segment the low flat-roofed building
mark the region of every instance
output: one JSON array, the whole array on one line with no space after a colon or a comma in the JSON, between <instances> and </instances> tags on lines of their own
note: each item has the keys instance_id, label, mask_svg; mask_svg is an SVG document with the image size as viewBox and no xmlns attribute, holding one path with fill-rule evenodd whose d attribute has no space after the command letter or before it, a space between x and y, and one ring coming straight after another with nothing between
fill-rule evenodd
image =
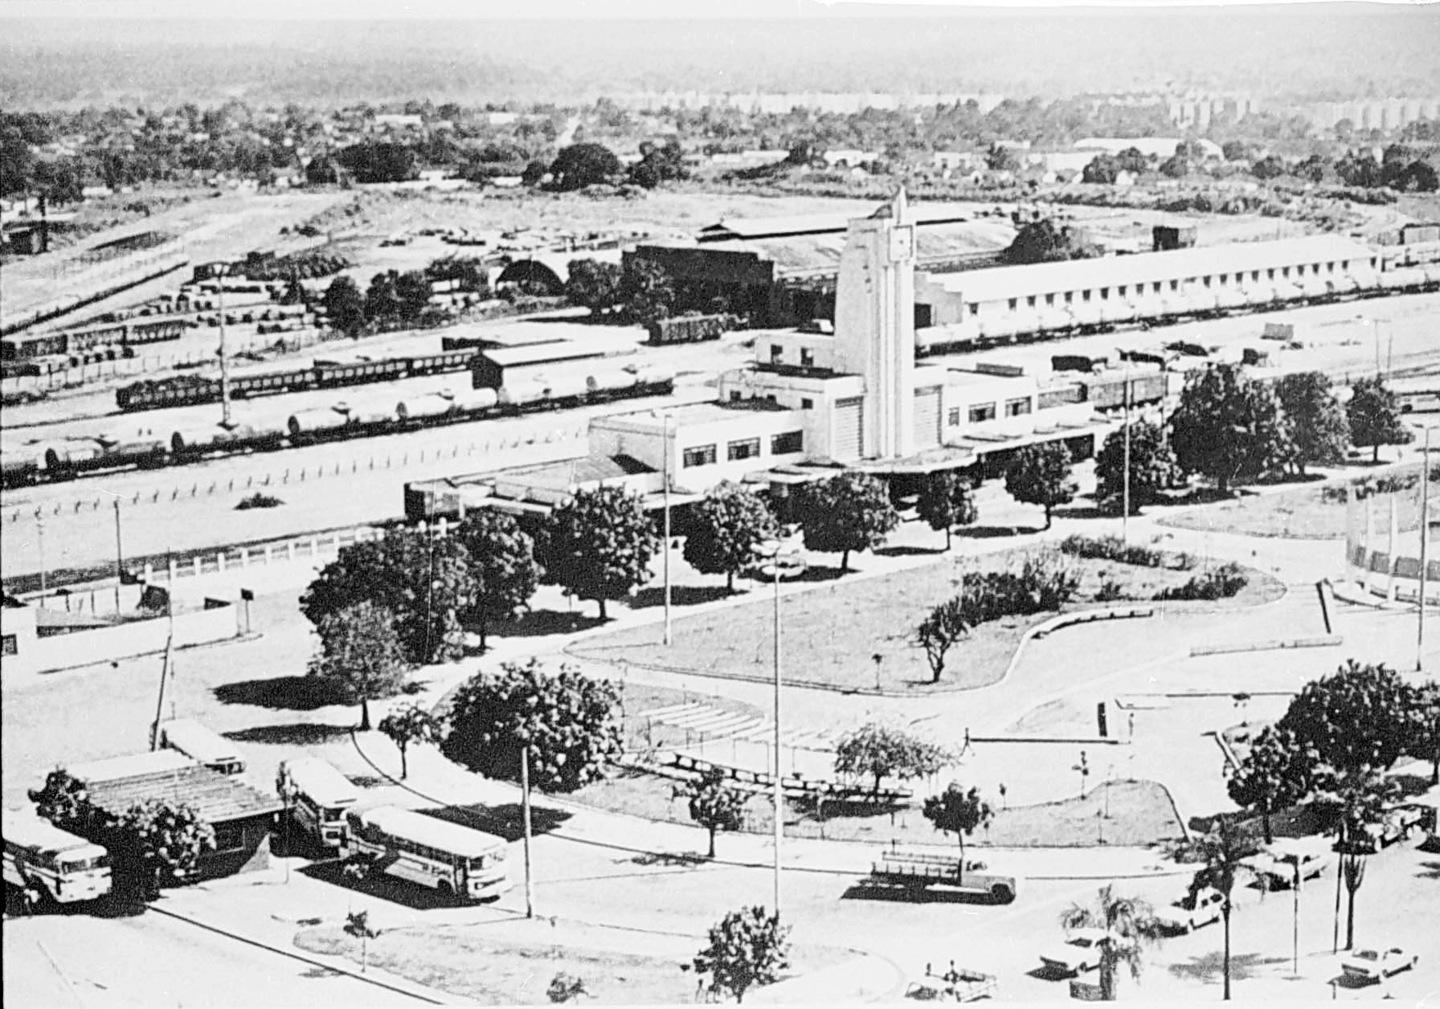
<instances>
[{"instance_id":1,"label":"low flat-roofed building","mask_svg":"<svg viewBox=\"0 0 1440 1009\"><path fill-rule=\"evenodd\" d=\"M90 802L97 815L108 821L118 820L132 807L154 798L189 805L215 831L215 848L201 856L198 873L205 878L266 866L268 849L264 845L276 815L284 808L278 796L258 791L237 778L221 774L203 766L173 749L155 751L68 765L67 771L87 785Z\"/></svg>"}]
</instances>

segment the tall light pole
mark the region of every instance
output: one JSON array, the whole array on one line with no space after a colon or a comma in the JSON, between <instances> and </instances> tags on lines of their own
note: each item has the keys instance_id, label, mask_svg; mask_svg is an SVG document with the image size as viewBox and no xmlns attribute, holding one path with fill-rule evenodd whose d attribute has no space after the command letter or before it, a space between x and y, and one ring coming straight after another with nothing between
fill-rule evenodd
<instances>
[{"instance_id":1,"label":"tall light pole","mask_svg":"<svg viewBox=\"0 0 1440 1009\"><path fill-rule=\"evenodd\" d=\"M1122 542L1128 543L1128 517L1130 509L1131 485L1131 413L1132 385L1128 361L1125 373L1124 398L1123 470L1122 509Z\"/></svg>"},{"instance_id":2,"label":"tall light pole","mask_svg":"<svg viewBox=\"0 0 1440 1009\"><path fill-rule=\"evenodd\" d=\"M663 643L668 648L672 642L670 555L671 551L670 458L672 449L671 438L671 414L667 413L664 416L664 436L662 448L663 488L664 503L663 532L664 537L663 552L664 610L663 633Z\"/></svg>"},{"instance_id":3,"label":"tall light pole","mask_svg":"<svg viewBox=\"0 0 1440 1009\"><path fill-rule=\"evenodd\" d=\"M1431 428L1426 427L1422 459L1420 526L1420 555L1419 590L1417 602L1417 638L1416 671L1421 671L1424 643L1425 595L1427 584L1429 521L1428 499L1430 478L1429 459Z\"/></svg>"},{"instance_id":4,"label":"tall light pole","mask_svg":"<svg viewBox=\"0 0 1440 1009\"><path fill-rule=\"evenodd\" d=\"M228 358L226 347L226 321L224 301L225 279L228 272L228 263L218 264L219 346L222 404L222 426L228 430L233 426L231 418L230 385Z\"/></svg>"},{"instance_id":5,"label":"tall light pole","mask_svg":"<svg viewBox=\"0 0 1440 1009\"><path fill-rule=\"evenodd\" d=\"M37 507L35 512L40 570L40 588L42 599L47 592L47 575L44 548L44 519L41 509Z\"/></svg>"},{"instance_id":6,"label":"tall light pole","mask_svg":"<svg viewBox=\"0 0 1440 1009\"><path fill-rule=\"evenodd\" d=\"M774 729L772 770L773 774L774 836L774 912L779 914L781 897L781 855L783 842L784 804L781 768L781 748L782 744L781 715L782 669L780 583L782 571L792 573L803 569L804 561L797 551L785 552L780 541L769 541L761 547L762 556L769 557L774 589L774 657L773 712Z\"/></svg>"},{"instance_id":7,"label":"tall light pole","mask_svg":"<svg viewBox=\"0 0 1440 1009\"><path fill-rule=\"evenodd\" d=\"M534 892L532 874L531 847L532 826L530 792L529 757L529 742L528 737L521 749L521 772L523 836L524 882L525 890L526 918L534 918Z\"/></svg>"}]
</instances>

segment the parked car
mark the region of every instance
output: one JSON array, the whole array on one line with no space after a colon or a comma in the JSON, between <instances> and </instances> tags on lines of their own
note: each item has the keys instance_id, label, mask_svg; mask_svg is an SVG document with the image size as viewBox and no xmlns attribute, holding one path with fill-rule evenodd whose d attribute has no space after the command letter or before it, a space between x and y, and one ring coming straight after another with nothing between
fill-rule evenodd
<instances>
[{"instance_id":1,"label":"parked car","mask_svg":"<svg viewBox=\"0 0 1440 1009\"><path fill-rule=\"evenodd\" d=\"M1043 965L1055 973L1066 974L1077 974L1098 967L1106 934L1104 930L1092 928L1075 929L1063 943L1040 956Z\"/></svg>"},{"instance_id":2,"label":"parked car","mask_svg":"<svg viewBox=\"0 0 1440 1009\"><path fill-rule=\"evenodd\" d=\"M1164 908L1158 909L1154 916L1156 922L1161 928L1171 932L1190 932L1197 928L1221 920L1224 896L1214 888L1206 887Z\"/></svg>"},{"instance_id":3,"label":"parked car","mask_svg":"<svg viewBox=\"0 0 1440 1009\"><path fill-rule=\"evenodd\" d=\"M1242 861L1254 874L1262 887L1267 890L1288 889L1294 884L1295 868L1290 858L1278 858L1270 852L1261 852ZM1329 855L1321 852L1304 852L1292 856L1299 859L1302 881L1319 877L1329 865Z\"/></svg>"},{"instance_id":4,"label":"parked car","mask_svg":"<svg viewBox=\"0 0 1440 1009\"><path fill-rule=\"evenodd\" d=\"M1342 971L1348 977L1378 981L1383 978L1414 967L1418 961L1418 955L1406 952L1397 946L1385 950L1363 949L1354 951L1342 961Z\"/></svg>"}]
</instances>

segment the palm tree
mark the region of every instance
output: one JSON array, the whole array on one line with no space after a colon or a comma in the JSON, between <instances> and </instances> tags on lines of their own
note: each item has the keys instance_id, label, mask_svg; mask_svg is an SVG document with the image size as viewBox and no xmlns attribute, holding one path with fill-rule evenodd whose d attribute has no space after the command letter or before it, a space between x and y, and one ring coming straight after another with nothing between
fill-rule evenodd
<instances>
[{"instance_id":1,"label":"palm tree","mask_svg":"<svg viewBox=\"0 0 1440 1009\"><path fill-rule=\"evenodd\" d=\"M1173 853L1177 860L1202 863L1191 884L1192 894L1207 886L1220 893L1224 938L1223 977L1223 1000L1231 999L1231 938L1230 927L1233 889L1241 879L1254 876L1254 871L1243 861L1261 850L1259 843L1252 830L1241 827L1230 816L1220 815L1206 835L1180 843Z\"/></svg>"},{"instance_id":2,"label":"palm tree","mask_svg":"<svg viewBox=\"0 0 1440 1009\"><path fill-rule=\"evenodd\" d=\"M1150 904L1142 899L1115 895L1112 885L1107 884L1098 891L1096 902L1089 906L1073 904L1061 914L1060 923L1067 931L1079 928L1094 928L1104 930L1106 937L1101 947L1100 984L1102 1001L1114 1001L1116 996L1117 967L1123 963L1128 966L1132 978L1138 981L1143 967L1143 945L1159 937L1159 931Z\"/></svg>"}]
</instances>

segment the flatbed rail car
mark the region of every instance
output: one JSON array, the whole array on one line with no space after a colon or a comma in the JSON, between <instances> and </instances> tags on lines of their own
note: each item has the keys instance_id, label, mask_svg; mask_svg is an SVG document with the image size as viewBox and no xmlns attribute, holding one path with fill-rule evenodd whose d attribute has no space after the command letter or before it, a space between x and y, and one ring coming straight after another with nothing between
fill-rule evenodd
<instances>
[{"instance_id":1,"label":"flatbed rail car","mask_svg":"<svg viewBox=\"0 0 1440 1009\"><path fill-rule=\"evenodd\" d=\"M936 887L988 898L993 904L1009 904L1017 896L1017 879L1013 876L988 871L986 862L967 861L962 872L958 860L941 853L898 848L891 845L872 863L871 878L875 883L900 887L914 893Z\"/></svg>"},{"instance_id":2,"label":"flatbed rail car","mask_svg":"<svg viewBox=\"0 0 1440 1009\"><path fill-rule=\"evenodd\" d=\"M121 441L98 437L72 439L21 452L0 453L0 475L6 488L69 480L87 474L129 468L154 468L191 463L206 458L302 446L337 440L378 435L671 393L674 388L674 373L661 369L633 365L599 372L563 386L536 387L528 383L516 389L462 389L453 394L429 393L402 398L393 406L364 409L339 403L327 407L299 410L273 425L239 425L229 429L218 426L175 430L168 439L148 438Z\"/></svg>"}]
</instances>

